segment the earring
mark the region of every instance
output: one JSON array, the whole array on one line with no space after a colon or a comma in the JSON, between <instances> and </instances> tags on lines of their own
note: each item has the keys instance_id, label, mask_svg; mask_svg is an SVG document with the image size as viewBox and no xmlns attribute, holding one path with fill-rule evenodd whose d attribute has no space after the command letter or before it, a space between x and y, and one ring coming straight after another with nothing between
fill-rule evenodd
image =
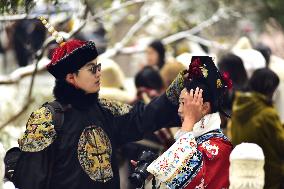
<instances>
[{"instance_id":1,"label":"earring","mask_svg":"<svg viewBox=\"0 0 284 189\"><path fill-rule=\"evenodd\" d=\"M205 120L203 116L201 119L201 126L200 126L203 130L205 126L204 123Z\"/></svg>"}]
</instances>

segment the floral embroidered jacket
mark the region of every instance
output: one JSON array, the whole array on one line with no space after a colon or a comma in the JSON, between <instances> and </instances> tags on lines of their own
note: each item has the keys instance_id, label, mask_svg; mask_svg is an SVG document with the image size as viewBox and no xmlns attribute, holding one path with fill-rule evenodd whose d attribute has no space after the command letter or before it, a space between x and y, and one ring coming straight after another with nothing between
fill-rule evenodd
<instances>
[{"instance_id":1,"label":"floral embroidered jacket","mask_svg":"<svg viewBox=\"0 0 284 189\"><path fill-rule=\"evenodd\" d=\"M178 137L174 145L173 145L146 169L153 174L158 180L166 184L168 188L175 189L179 189L183 188L188 189L201 189L205 188L210 189L229 189L229 156L232 150L232 145L230 142L220 129L213 129L218 127L220 117L212 113L215 124L212 125L204 128L199 128L199 123L194 126L193 132L182 133L182 132L177 133ZM217 119L217 126L216 124Z\"/></svg>"}]
</instances>

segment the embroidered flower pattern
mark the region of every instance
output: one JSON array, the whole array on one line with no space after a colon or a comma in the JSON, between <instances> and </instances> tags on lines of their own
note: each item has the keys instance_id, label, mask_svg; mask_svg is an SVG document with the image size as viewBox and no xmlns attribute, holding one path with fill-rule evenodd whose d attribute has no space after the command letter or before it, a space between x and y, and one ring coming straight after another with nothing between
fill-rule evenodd
<instances>
[{"instance_id":1,"label":"embroidered flower pattern","mask_svg":"<svg viewBox=\"0 0 284 189\"><path fill-rule=\"evenodd\" d=\"M175 143L172 147L171 147L148 167L147 170L155 176L157 177L164 176L163 181L165 181L169 178L179 173L178 167L180 167L180 165L184 164L193 156L197 149L197 146L194 138L192 134L188 133L180 137Z\"/></svg>"},{"instance_id":2,"label":"embroidered flower pattern","mask_svg":"<svg viewBox=\"0 0 284 189\"><path fill-rule=\"evenodd\" d=\"M226 87L229 89L231 89L233 86L232 80L230 78L230 74L228 72L224 72L222 75L222 78L224 82Z\"/></svg>"},{"instance_id":3,"label":"embroidered flower pattern","mask_svg":"<svg viewBox=\"0 0 284 189\"><path fill-rule=\"evenodd\" d=\"M204 77L207 78L208 74L208 70L206 68L202 67L201 66L201 70Z\"/></svg>"},{"instance_id":4,"label":"embroidered flower pattern","mask_svg":"<svg viewBox=\"0 0 284 189\"><path fill-rule=\"evenodd\" d=\"M198 151L196 152L195 152L191 158L188 158L183 161L181 166L176 170L175 174L166 181L166 185L170 188L182 188L188 184L194 178L195 178L198 173L201 169L203 165L202 162L202 153Z\"/></svg>"},{"instance_id":5,"label":"embroidered flower pattern","mask_svg":"<svg viewBox=\"0 0 284 189\"><path fill-rule=\"evenodd\" d=\"M195 189L204 189L205 188L204 183L204 178L202 178L201 181L201 182L197 187L196 185Z\"/></svg>"},{"instance_id":6,"label":"embroidered flower pattern","mask_svg":"<svg viewBox=\"0 0 284 189\"><path fill-rule=\"evenodd\" d=\"M203 142L201 147L206 150L206 153L210 159L211 159L218 155L219 149L219 148L216 144L212 145L211 144L210 140L207 140L209 141L205 141L204 144Z\"/></svg>"},{"instance_id":7,"label":"embroidered flower pattern","mask_svg":"<svg viewBox=\"0 0 284 189\"><path fill-rule=\"evenodd\" d=\"M200 58L198 58L194 60L189 66L189 67L188 71L187 71L189 75L188 74L188 79L193 79L200 78L202 77L207 78L208 74L208 70L204 67L206 66L202 64L200 60Z\"/></svg>"}]
</instances>

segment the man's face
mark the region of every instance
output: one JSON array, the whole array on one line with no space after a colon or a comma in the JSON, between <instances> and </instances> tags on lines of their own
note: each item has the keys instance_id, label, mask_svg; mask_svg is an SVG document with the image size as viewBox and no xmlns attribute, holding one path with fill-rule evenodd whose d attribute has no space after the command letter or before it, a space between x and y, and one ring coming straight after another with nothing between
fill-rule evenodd
<instances>
[{"instance_id":1,"label":"man's face","mask_svg":"<svg viewBox=\"0 0 284 189\"><path fill-rule=\"evenodd\" d=\"M79 69L78 74L74 74L74 80L76 87L77 87L85 91L87 94L94 93L98 92L100 89L100 83L101 69L100 64L97 63L97 59L94 59L86 64L81 68Z\"/></svg>"}]
</instances>

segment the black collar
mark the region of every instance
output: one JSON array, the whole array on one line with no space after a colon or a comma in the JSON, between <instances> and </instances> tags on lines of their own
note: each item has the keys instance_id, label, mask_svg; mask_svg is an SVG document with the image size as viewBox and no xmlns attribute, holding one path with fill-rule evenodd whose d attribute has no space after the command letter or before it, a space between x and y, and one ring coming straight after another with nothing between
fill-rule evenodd
<instances>
[{"instance_id":1,"label":"black collar","mask_svg":"<svg viewBox=\"0 0 284 189\"><path fill-rule=\"evenodd\" d=\"M79 109L87 109L93 105L94 103L98 102L98 93L88 94L86 94L83 90L76 88L72 85L68 83L64 80L56 80L55 82L55 86L53 90L53 94L56 100L65 105L70 104L75 107Z\"/></svg>"}]
</instances>

